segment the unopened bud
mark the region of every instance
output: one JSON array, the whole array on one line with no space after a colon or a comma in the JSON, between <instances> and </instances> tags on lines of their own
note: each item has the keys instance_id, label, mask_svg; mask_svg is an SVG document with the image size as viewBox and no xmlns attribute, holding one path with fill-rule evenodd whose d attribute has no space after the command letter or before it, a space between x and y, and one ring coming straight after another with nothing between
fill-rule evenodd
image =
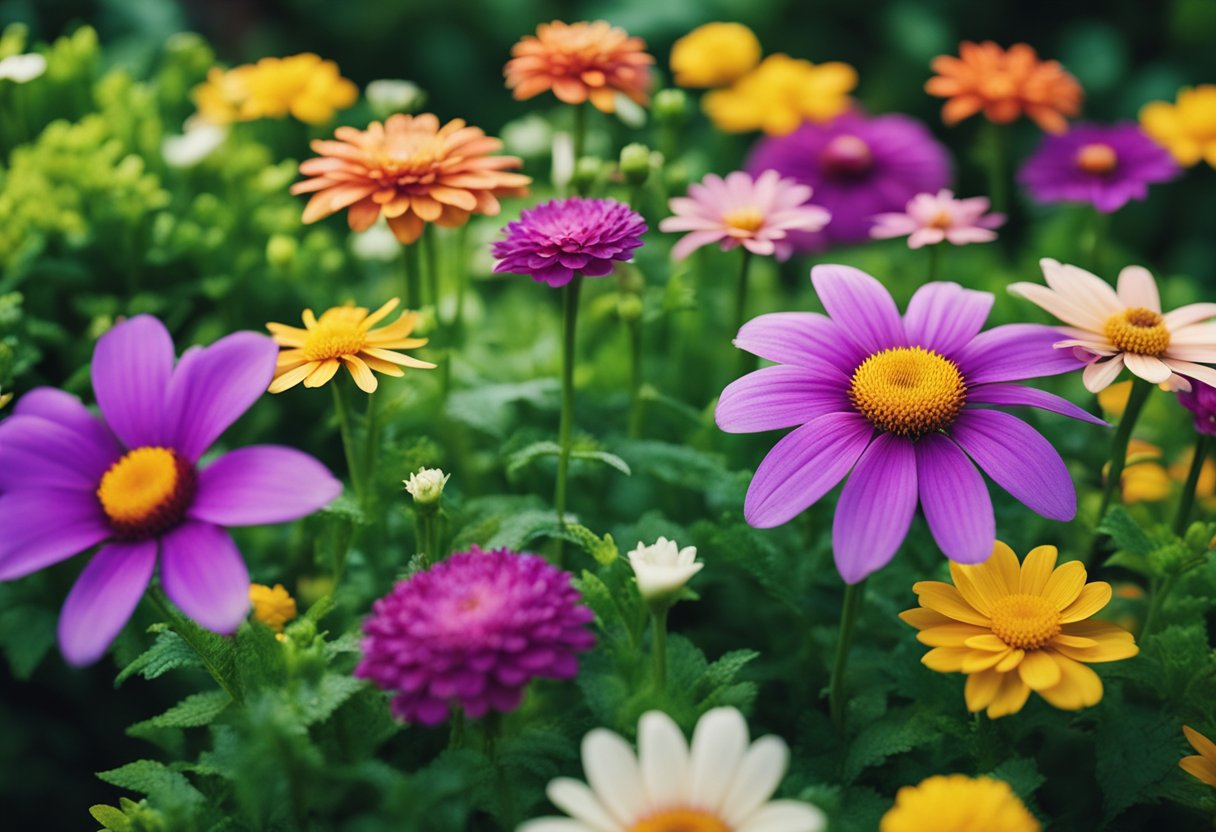
<instances>
[{"instance_id":1,"label":"unopened bud","mask_svg":"<svg viewBox=\"0 0 1216 832\"><path fill-rule=\"evenodd\" d=\"M648 147L640 143L632 143L625 146L621 151L619 159L619 164L621 172L627 182L634 185L639 185L645 182L650 173L651 153Z\"/></svg>"},{"instance_id":2,"label":"unopened bud","mask_svg":"<svg viewBox=\"0 0 1216 832\"><path fill-rule=\"evenodd\" d=\"M663 89L654 95L652 109L658 120L681 121L688 115L688 96L682 89Z\"/></svg>"},{"instance_id":3,"label":"unopened bud","mask_svg":"<svg viewBox=\"0 0 1216 832\"><path fill-rule=\"evenodd\" d=\"M415 503L421 506L429 506L437 504L441 498L445 486L450 476L439 469L430 469L423 467L416 473L410 475L409 479L404 481L405 489L413 498Z\"/></svg>"},{"instance_id":4,"label":"unopened bud","mask_svg":"<svg viewBox=\"0 0 1216 832\"><path fill-rule=\"evenodd\" d=\"M427 98L426 92L414 82L401 79L378 79L369 83L365 90L365 97L376 115L381 118L397 113L410 113L421 109Z\"/></svg>"}]
</instances>

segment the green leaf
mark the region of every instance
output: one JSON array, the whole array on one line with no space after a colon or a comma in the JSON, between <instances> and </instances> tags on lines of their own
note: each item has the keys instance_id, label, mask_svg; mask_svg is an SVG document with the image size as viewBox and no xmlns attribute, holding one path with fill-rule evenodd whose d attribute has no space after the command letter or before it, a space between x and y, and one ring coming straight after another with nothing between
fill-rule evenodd
<instances>
[{"instance_id":1,"label":"green leaf","mask_svg":"<svg viewBox=\"0 0 1216 832\"><path fill-rule=\"evenodd\" d=\"M297 703L303 725L312 725L324 721L348 700L366 686L365 682L348 674L326 673L317 684L305 687L298 695Z\"/></svg>"},{"instance_id":2,"label":"green leaf","mask_svg":"<svg viewBox=\"0 0 1216 832\"><path fill-rule=\"evenodd\" d=\"M122 811L115 807L103 804L99 804L89 807L89 814L101 824L107 832L130 832L133 828L131 821Z\"/></svg>"},{"instance_id":3,"label":"green leaf","mask_svg":"<svg viewBox=\"0 0 1216 832\"><path fill-rule=\"evenodd\" d=\"M844 768L844 780L851 783L863 770L880 764L890 757L943 739L945 731L951 727L950 721L939 715L912 708L892 709L880 719L867 725L853 740L849 746Z\"/></svg>"},{"instance_id":4,"label":"green leaf","mask_svg":"<svg viewBox=\"0 0 1216 832\"><path fill-rule=\"evenodd\" d=\"M1099 721L1094 731L1096 750L1096 779L1104 795L1105 819L1108 823L1130 806L1156 802L1178 774L1180 723L1174 716L1159 709L1135 706L1117 701L1116 697L1108 696L1099 712Z\"/></svg>"},{"instance_id":5,"label":"green leaf","mask_svg":"<svg viewBox=\"0 0 1216 832\"><path fill-rule=\"evenodd\" d=\"M127 730L128 734L139 737L149 735L154 729L199 727L207 725L216 719L232 702L231 698L224 690L210 690L191 695L160 715L130 726Z\"/></svg>"},{"instance_id":6,"label":"green leaf","mask_svg":"<svg viewBox=\"0 0 1216 832\"><path fill-rule=\"evenodd\" d=\"M628 464L618 456L601 450L591 450L573 449L570 454L571 459L600 462L618 471L627 476L631 476L631 470Z\"/></svg>"},{"instance_id":7,"label":"green leaf","mask_svg":"<svg viewBox=\"0 0 1216 832\"><path fill-rule=\"evenodd\" d=\"M1046 782L1046 778L1041 774L1034 760L1023 757L1013 757L1003 762L990 772L989 776L1007 782L1015 793L1025 802L1029 801L1040 786Z\"/></svg>"},{"instance_id":8,"label":"green leaf","mask_svg":"<svg viewBox=\"0 0 1216 832\"><path fill-rule=\"evenodd\" d=\"M200 807L205 803L205 797L182 774L157 761L143 759L133 762L118 768L96 773L97 778L119 788L146 795L157 803L191 808Z\"/></svg>"},{"instance_id":9,"label":"green leaf","mask_svg":"<svg viewBox=\"0 0 1216 832\"><path fill-rule=\"evenodd\" d=\"M514 416L514 408L518 403L525 402L548 408L556 408L559 385L555 379L543 378L520 382L501 384L485 384L451 393L448 398L444 413L450 419L496 437L504 436Z\"/></svg>"},{"instance_id":10,"label":"green leaf","mask_svg":"<svg viewBox=\"0 0 1216 832\"><path fill-rule=\"evenodd\" d=\"M1148 555L1154 547L1152 541L1128 511L1123 506L1116 506L1108 510L1098 527L1099 532L1109 535L1119 549L1142 557Z\"/></svg>"},{"instance_id":11,"label":"green leaf","mask_svg":"<svg viewBox=\"0 0 1216 832\"><path fill-rule=\"evenodd\" d=\"M196 653L175 633L164 624L158 624L149 629L158 633L151 647L126 666L115 678L114 684L116 688L132 676L137 675L149 680L157 678L172 670L185 667L201 667L202 663Z\"/></svg>"},{"instance_id":12,"label":"green leaf","mask_svg":"<svg viewBox=\"0 0 1216 832\"><path fill-rule=\"evenodd\" d=\"M561 448L558 443L551 441L539 441L531 444L509 455L506 461L506 471L508 476L512 477L519 471L541 458L560 455Z\"/></svg>"}]
</instances>

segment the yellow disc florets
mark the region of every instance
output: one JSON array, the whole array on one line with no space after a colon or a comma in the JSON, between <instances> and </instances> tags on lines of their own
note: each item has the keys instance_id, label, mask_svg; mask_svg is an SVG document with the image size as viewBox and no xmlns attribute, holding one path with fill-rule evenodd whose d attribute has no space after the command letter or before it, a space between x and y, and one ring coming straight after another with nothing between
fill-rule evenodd
<instances>
[{"instance_id":1,"label":"yellow disc florets","mask_svg":"<svg viewBox=\"0 0 1216 832\"><path fill-rule=\"evenodd\" d=\"M649 816L639 821L629 828L628 832L731 832L731 828L718 815L696 809L669 809Z\"/></svg>"},{"instance_id":2,"label":"yellow disc florets","mask_svg":"<svg viewBox=\"0 0 1216 832\"><path fill-rule=\"evenodd\" d=\"M992 632L1006 644L1013 648L1025 650L1036 650L1045 646L1061 632L1060 612L1048 600L1040 596L1024 594L1014 594L1002 598L994 603L991 610Z\"/></svg>"},{"instance_id":3,"label":"yellow disc florets","mask_svg":"<svg viewBox=\"0 0 1216 832\"><path fill-rule=\"evenodd\" d=\"M854 407L878 429L902 436L913 438L948 427L962 410L966 399L966 387L962 376L955 363L933 351L918 347L898 347L871 355L853 373L848 395Z\"/></svg>"},{"instance_id":4,"label":"yellow disc florets","mask_svg":"<svg viewBox=\"0 0 1216 832\"><path fill-rule=\"evenodd\" d=\"M367 328L363 325L363 318L354 307L340 307L326 311L319 320L316 328L310 330L303 348L305 359L312 361L320 361L358 354L366 346Z\"/></svg>"},{"instance_id":5,"label":"yellow disc florets","mask_svg":"<svg viewBox=\"0 0 1216 832\"><path fill-rule=\"evenodd\" d=\"M103 476L96 494L116 536L125 539L143 539L166 531L180 521L194 494L197 476L192 465L168 448L148 446L132 450L112 465Z\"/></svg>"},{"instance_id":6,"label":"yellow disc florets","mask_svg":"<svg viewBox=\"0 0 1216 832\"><path fill-rule=\"evenodd\" d=\"M731 228L750 233L757 231L764 224L764 216L759 209L752 207L746 207L731 211L723 215L723 222Z\"/></svg>"},{"instance_id":7,"label":"yellow disc florets","mask_svg":"<svg viewBox=\"0 0 1216 832\"><path fill-rule=\"evenodd\" d=\"M1104 334L1118 350L1150 356L1159 356L1167 350L1170 344L1170 333L1161 314L1150 309L1139 307L1132 307L1110 317L1104 325Z\"/></svg>"}]
</instances>

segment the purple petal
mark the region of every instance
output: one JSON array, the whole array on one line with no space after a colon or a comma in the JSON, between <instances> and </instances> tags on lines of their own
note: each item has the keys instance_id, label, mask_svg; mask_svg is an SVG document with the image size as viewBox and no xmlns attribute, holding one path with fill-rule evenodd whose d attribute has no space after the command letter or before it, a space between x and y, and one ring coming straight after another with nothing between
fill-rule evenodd
<instances>
[{"instance_id":1,"label":"purple petal","mask_svg":"<svg viewBox=\"0 0 1216 832\"><path fill-rule=\"evenodd\" d=\"M89 664L101 657L129 619L138 603L151 577L156 559L157 545L154 539L128 543L113 543L100 549L85 567L66 599L59 619L58 638L61 651L68 662L76 666Z\"/></svg>"},{"instance_id":2,"label":"purple petal","mask_svg":"<svg viewBox=\"0 0 1216 832\"><path fill-rule=\"evenodd\" d=\"M816 418L782 438L770 451L757 469L747 492L744 510L745 518L750 525L757 528L768 528L786 523L820 498L846 475L864 450L873 433L873 426L858 413L834 413Z\"/></svg>"},{"instance_id":3,"label":"purple petal","mask_svg":"<svg viewBox=\"0 0 1216 832\"><path fill-rule=\"evenodd\" d=\"M220 457L200 472L196 497L188 512L188 517L224 526L244 526L284 522L308 515L330 502L341 493L342 485L325 466L309 455L291 448L276 446L255 446L237 450Z\"/></svg>"},{"instance_id":4,"label":"purple petal","mask_svg":"<svg viewBox=\"0 0 1216 832\"><path fill-rule=\"evenodd\" d=\"M192 461L197 461L213 442L265 392L273 378L278 348L270 338L250 332L238 332L220 339L209 347L191 350L184 354L170 382L167 397L167 423L170 427L168 442L180 453Z\"/></svg>"},{"instance_id":5,"label":"purple petal","mask_svg":"<svg viewBox=\"0 0 1216 832\"><path fill-rule=\"evenodd\" d=\"M96 490L104 473L119 457L121 452L113 439L106 434L91 436L77 432L69 424L58 424L38 415L16 414L0 423L0 492L20 489L46 487L82 490L91 493Z\"/></svg>"},{"instance_id":6,"label":"purple petal","mask_svg":"<svg viewBox=\"0 0 1216 832\"><path fill-rule=\"evenodd\" d=\"M921 505L933 537L947 557L959 563L979 563L990 557L995 539L995 525L993 509L987 486L979 472L959 447L945 435L929 433L915 443Z\"/></svg>"},{"instance_id":7,"label":"purple petal","mask_svg":"<svg viewBox=\"0 0 1216 832\"><path fill-rule=\"evenodd\" d=\"M1061 397L1051 393L1037 389L1014 384L997 383L980 385L967 391L967 402L973 404L993 404L1013 406L1026 406L1038 408L1104 427L1110 427L1108 423Z\"/></svg>"},{"instance_id":8,"label":"purple petal","mask_svg":"<svg viewBox=\"0 0 1216 832\"><path fill-rule=\"evenodd\" d=\"M844 335L839 325L826 316L817 313L784 312L761 315L744 324L733 342L739 348L770 361L824 371L834 368L847 377L852 373L865 356L865 352L852 345Z\"/></svg>"},{"instance_id":9,"label":"purple petal","mask_svg":"<svg viewBox=\"0 0 1216 832\"><path fill-rule=\"evenodd\" d=\"M41 488L29 488L0 494L0 581L19 578L66 559L95 545L108 537L112 533L95 496L76 490Z\"/></svg>"},{"instance_id":10,"label":"purple petal","mask_svg":"<svg viewBox=\"0 0 1216 832\"><path fill-rule=\"evenodd\" d=\"M1051 345L1065 337L1059 329L1035 324L1011 324L994 328L980 334L955 354L954 358L968 384L1021 380L1082 370L1085 366L1067 349L1056 349Z\"/></svg>"},{"instance_id":11,"label":"purple petal","mask_svg":"<svg viewBox=\"0 0 1216 832\"><path fill-rule=\"evenodd\" d=\"M993 305L994 297L991 293L968 290L954 283L937 282L924 285L911 298L904 317L904 325L909 342L950 357L979 334Z\"/></svg>"},{"instance_id":12,"label":"purple petal","mask_svg":"<svg viewBox=\"0 0 1216 832\"><path fill-rule=\"evenodd\" d=\"M903 324L894 301L883 285L873 277L857 269L841 265L819 265L811 269L811 278L817 294L831 319L839 326L844 336L868 354L907 344Z\"/></svg>"},{"instance_id":13,"label":"purple petal","mask_svg":"<svg viewBox=\"0 0 1216 832\"><path fill-rule=\"evenodd\" d=\"M917 502L916 454L911 441L885 432L877 436L861 456L846 483L837 506L833 527L833 549L838 571L847 583L856 583L887 564L903 542L913 518Z\"/></svg>"},{"instance_id":14,"label":"purple petal","mask_svg":"<svg viewBox=\"0 0 1216 832\"><path fill-rule=\"evenodd\" d=\"M800 367L780 365L760 369L734 381L723 390L715 411L715 419L722 430L732 433L747 433L781 429L804 424L819 416L851 409L843 389L847 381L842 377L838 383L824 382L818 373Z\"/></svg>"},{"instance_id":15,"label":"purple petal","mask_svg":"<svg viewBox=\"0 0 1216 832\"><path fill-rule=\"evenodd\" d=\"M33 390L22 396L14 408L14 415L29 415L41 417L84 436L96 447L104 448L116 458L121 451L113 435L103 422L87 409L78 397L54 388L42 387Z\"/></svg>"},{"instance_id":16,"label":"purple petal","mask_svg":"<svg viewBox=\"0 0 1216 832\"><path fill-rule=\"evenodd\" d=\"M148 445L163 445L166 439L165 408L165 394L173 370L174 346L170 334L159 320L149 315L139 315L115 326L97 341L92 360L92 382L96 400L111 429L130 448Z\"/></svg>"},{"instance_id":17,"label":"purple petal","mask_svg":"<svg viewBox=\"0 0 1216 832\"><path fill-rule=\"evenodd\" d=\"M203 626L216 632L227 634L234 632L248 613L250 581L244 561L228 533L217 526L200 521L188 520L162 538L161 582L167 595L185 614Z\"/></svg>"},{"instance_id":18,"label":"purple petal","mask_svg":"<svg viewBox=\"0 0 1216 832\"><path fill-rule=\"evenodd\" d=\"M951 428L952 437L992 479L1014 497L1040 515L1060 521L1070 521L1076 514L1076 493L1066 466L1060 456L1045 438L1023 421L1003 411L965 409Z\"/></svg>"}]
</instances>

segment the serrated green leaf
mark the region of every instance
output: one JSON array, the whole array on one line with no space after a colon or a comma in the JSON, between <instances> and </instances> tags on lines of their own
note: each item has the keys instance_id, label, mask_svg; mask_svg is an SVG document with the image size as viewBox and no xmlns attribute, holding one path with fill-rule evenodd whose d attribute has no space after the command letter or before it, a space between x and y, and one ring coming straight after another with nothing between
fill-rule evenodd
<instances>
[{"instance_id":1,"label":"serrated green leaf","mask_svg":"<svg viewBox=\"0 0 1216 832\"><path fill-rule=\"evenodd\" d=\"M1046 778L1041 774L1035 760L1023 757L1015 757L1001 763L988 774L990 776L1008 783L1015 793L1025 802L1030 801L1037 789L1046 782Z\"/></svg>"},{"instance_id":2,"label":"serrated green leaf","mask_svg":"<svg viewBox=\"0 0 1216 832\"><path fill-rule=\"evenodd\" d=\"M506 462L506 471L509 477L513 476L519 471L539 459L550 456L560 456L561 448L558 443L551 441L538 441L508 455Z\"/></svg>"},{"instance_id":3,"label":"serrated green leaf","mask_svg":"<svg viewBox=\"0 0 1216 832\"><path fill-rule=\"evenodd\" d=\"M881 764L891 756L904 753L918 747L942 740L947 723L942 716L911 708L892 709L880 719L867 725L850 743L845 761L844 776L846 782L851 782L865 769Z\"/></svg>"},{"instance_id":4,"label":"serrated green leaf","mask_svg":"<svg viewBox=\"0 0 1216 832\"><path fill-rule=\"evenodd\" d=\"M133 736L145 736L151 729L201 727L209 724L232 704L232 699L224 690L212 690L193 694L161 714L129 727L126 732Z\"/></svg>"},{"instance_id":5,"label":"serrated green leaf","mask_svg":"<svg viewBox=\"0 0 1216 832\"><path fill-rule=\"evenodd\" d=\"M201 667L202 663L196 653L175 633L170 630L163 624L154 625L153 630L158 630L157 636L151 647L126 666L115 678L114 684L116 688L132 676L137 675L149 680L157 678L172 670L187 667Z\"/></svg>"},{"instance_id":6,"label":"serrated green leaf","mask_svg":"<svg viewBox=\"0 0 1216 832\"><path fill-rule=\"evenodd\" d=\"M326 720L343 704L367 685L364 681L347 674L329 673L322 676L318 684L304 687L298 695L297 704L302 725L312 725Z\"/></svg>"},{"instance_id":7,"label":"serrated green leaf","mask_svg":"<svg viewBox=\"0 0 1216 832\"><path fill-rule=\"evenodd\" d=\"M103 804L99 804L89 807L89 814L101 824L107 832L131 832L132 824L129 818L121 811L115 807Z\"/></svg>"},{"instance_id":8,"label":"serrated green leaf","mask_svg":"<svg viewBox=\"0 0 1216 832\"><path fill-rule=\"evenodd\" d=\"M599 450L587 450L573 449L570 455L571 459L600 462L628 476L632 474L630 467L622 458L611 453Z\"/></svg>"},{"instance_id":9,"label":"serrated green leaf","mask_svg":"<svg viewBox=\"0 0 1216 832\"><path fill-rule=\"evenodd\" d=\"M1152 541L1128 511L1123 506L1115 506L1108 510L1098 527L1098 531L1110 536L1118 549L1140 556L1146 556L1154 549Z\"/></svg>"},{"instance_id":10,"label":"serrated green leaf","mask_svg":"<svg viewBox=\"0 0 1216 832\"><path fill-rule=\"evenodd\" d=\"M195 807L205 804L205 797L182 774L157 761L144 759L111 770L99 772L95 775L103 781L119 788L146 795L156 802L172 806Z\"/></svg>"}]
</instances>

